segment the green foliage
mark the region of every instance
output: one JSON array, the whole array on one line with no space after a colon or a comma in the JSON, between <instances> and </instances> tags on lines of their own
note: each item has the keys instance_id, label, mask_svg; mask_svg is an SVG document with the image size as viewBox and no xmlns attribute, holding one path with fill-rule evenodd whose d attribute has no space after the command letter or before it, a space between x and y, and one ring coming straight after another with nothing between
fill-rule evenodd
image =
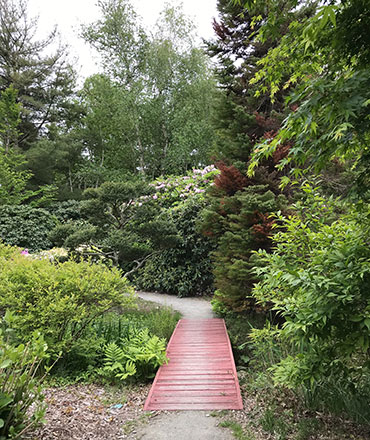
<instances>
[{"instance_id":1,"label":"green foliage","mask_svg":"<svg viewBox=\"0 0 370 440\"><path fill-rule=\"evenodd\" d=\"M47 346L42 336L37 331L30 335L26 344L17 343L12 327L14 317L8 311L0 321L0 440L18 439L42 422L46 407L43 403L41 384L43 378L37 375L40 365L47 357Z\"/></svg>"},{"instance_id":2,"label":"green foliage","mask_svg":"<svg viewBox=\"0 0 370 440\"><path fill-rule=\"evenodd\" d=\"M167 307L153 307L139 302L138 308L129 307L106 313L99 317L94 319L84 330L79 339L57 364L53 370L54 373L53 378L59 381L67 378L73 382L86 379L98 380L104 358L105 347L111 343L120 344L120 340L128 337L130 333L148 329L149 333L167 341L169 340L180 317L180 314Z\"/></svg>"},{"instance_id":3,"label":"green foliage","mask_svg":"<svg viewBox=\"0 0 370 440\"><path fill-rule=\"evenodd\" d=\"M122 306L133 303L134 291L117 268L109 268L104 265L71 261L55 265L44 259L37 260L21 255L18 249L14 249L10 257L8 248L4 248L5 255L2 259L2 270L0 274L0 310L11 310L14 314L14 327L19 330L22 337L27 340L34 330L40 330L54 355L60 351L68 352L93 320L115 307Z\"/></svg>"},{"instance_id":4,"label":"green foliage","mask_svg":"<svg viewBox=\"0 0 370 440\"><path fill-rule=\"evenodd\" d=\"M28 171L22 170L22 166L24 165L25 161L24 157L20 154L15 154L13 151L6 154L4 149L0 147L0 204L18 204L29 198L29 196L33 194L26 190L26 186L31 176L31 175Z\"/></svg>"},{"instance_id":5,"label":"green foliage","mask_svg":"<svg viewBox=\"0 0 370 440\"><path fill-rule=\"evenodd\" d=\"M324 5L318 8L313 15L305 17L301 22L293 21L279 45L269 51L260 62L261 68L252 81L259 84L258 94L269 88L272 97L285 89L292 91L287 101L291 107L291 111L276 136L270 136L261 142L253 152L249 170L250 175L262 159L272 154L281 145L290 141L292 145L289 156L278 165L281 167L294 162L301 168L310 167L317 171L326 167L328 161L335 159L353 161L361 191L367 191L369 159L368 145L369 135L369 124L367 107L369 103L368 34L363 25L370 17L369 3L362 0L349 0L333 5ZM302 169L291 169L292 179L302 173ZM355 29L359 32L353 37Z\"/></svg>"},{"instance_id":6,"label":"green foliage","mask_svg":"<svg viewBox=\"0 0 370 440\"><path fill-rule=\"evenodd\" d=\"M28 186L33 174L26 169L25 165L27 161L25 156L19 151L18 144L20 118L20 114L22 107L17 101L17 91L11 86L2 91L0 85L0 185L0 205L15 205L27 202L34 206L46 206L54 197L56 189L52 186L44 186L36 190L30 190Z\"/></svg>"},{"instance_id":7,"label":"green foliage","mask_svg":"<svg viewBox=\"0 0 370 440\"><path fill-rule=\"evenodd\" d=\"M233 313L227 310L226 313L220 314L225 320L228 333L233 350L235 361L238 366L251 365L252 356L251 343L249 339L252 333L254 328L260 329L263 328L266 322L266 318L265 314ZM270 343L270 347L266 347L265 355L269 356L274 345ZM255 353L253 353L254 357Z\"/></svg>"},{"instance_id":8,"label":"green foliage","mask_svg":"<svg viewBox=\"0 0 370 440\"><path fill-rule=\"evenodd\" d=\"M16 102L17 94L12 85L0 93L0 146L7 154L17 144L18 130L18 126L20 122L20 117L21 105Z\"/></svg>"},{"instance_id":9,"label":"green foliage","mask_svg":"<svg viewBox=\"0 0 370 440\"><path fill-rule=\"evenodd\" d=\"M312 390L328 377L345 377L355 386L360 383L360 376L369 374L366 354L370 344L370 329L368 287L370 280L369 253L367 243L369 231L369 211L358 212L351 206L352 213L334 220L334 201L324 199L317 190L307 184L304 188L307 198L295 205L295 213L288 217L278 216L282 229L272 237L276 247L273 254L268 254L261 249L258 253L258 260L262 266L255 270L261 280L253 290L253 296L260 302L271 302L274 308L286 321L282 329L276 330L280 338L295 346L295 350L281 359L272 369L276 383L291 387L304 386L307 390Z\"/></svg>"},{"instance_id":10,"label":"green foliage","mask_svg":"<svg viewBox=\"0 0 370 440\"><path fill-rule=\"evenodd\" d=\"M17 145L25 151L45 128L47 124L58 119L63 120L63 116L66 106L66 102L72 93L72 89L75 78L73 69L66 59L66 49L64 45L55 45L58 36L55 29L43 40L35 39L38 19L28 17L27 5L25 1L16 2L12 0L0 0L0 45L1 49L0 64L0 90L3 91L12 87L18 91L18 100L22 105L20 117L21 121L18 128ZM57 48L51 51L51 47ZM12 125L7 128L11 129Z\"/></svg>"},{"instance_id":11,"label":"green foliage","mask_svg":"<svg viewBox=\"0 0 370 440\"><path fill-rule=\"evenodd\" d=\"M213 98L216 87L207 57L194 43L194 26L181 10L167 5L150 34L144 30L130 0L106 0L99 3L102 17L97 22L83 28L83 36L102 56L104 75L95 76L87 80L82 94L86 109L86 115L81 133L82 137L87 140L90 162L102 169L119 170L124 173L144 174L153 178L165 174L186 172L191 167L207 163L209 151L213 136L213 128L211 123ZM101 178L96 184L101 184Z\"/></svg>"},{"instance_id":12,"label":"green foliage","mask_svg":"<svg viewBox=\"0 0 370 440\"><path fill-rule=\"evenodd\" d=\"M50 249L52 245L48 237L50 230L56 225L56 219L47 210L40 208L34 208L26 205L14 206L4 205L0 207L0 237L5 243L34 251L42 249Z\"/></svg>"},{"instance_id":13,"label":"green foliage","mask_svg":"<svg viewBox=\"0 0 370 440\"><path fill-rule=\"evenodd\" d=\"M83 225L79 223L64 224L59 226L52 234L52 239L58 244L64 244L67 248L74 250L79 247L84 254L111 259L115 265L120 265L128 269L127 275L139 269L148 257L164 248L172 246L176 241L176 232L171 221L153 205L152 201L148 200L144 203L137 202L140 197L146 197L154 191L145 182L139 181L113 182L106 182L99 188L86 190L84 194L85 199L81 204L81 214L89 221Z\"/></svg>"},{"instance_id":14,"label":"green foliage","mask_svg":"<svg viewBox=\"0 0 370 440\"><path fill-rule=\"evenodd\" d=\"M64 223L71 221L77 220L81 220L80 202L76 200L66 200L68 201L57 202L53 203L46 208L48 212L49 211L51 215L55 216L59 222Z\"/></svg>"},{"instance_id":15,"label":"green foliage","mask_svg":"<svg viewBox=\"0 0 370 440\"><path fill-rule=\"evenodd\" d=\"M172 219L180 239L172 249L163 250L160 254L148 259L144 267L139 272L135 282L141 289L160 291L181 296L204 295L213 291L213 280L210 253L215 247L212 241L198 232L197 224L201 210L205 207L205 202L200 198L194 197L174 208L165 210Z\"/></svg>"},{"instance_id":16,"label":"green foliage","mask_svg":"<svg viewBox=\"0 0 370 440\"><path fill-rule=\"evenodd\" d=\"M109 313L105 314L100 318L93 321L92 325L97 336L104 339L106 343L117 342L122 338L127 336L131 328L138 330L147 328L151 334L158 336L159 338L169 340L177 323L180 318L179 312L174 312L170 307L160 307L152 308L139 303L139 309L124 309L120 314L116 313Z\"/></svg>"},{"instance_id":17,"label":"green foliage","mask_svg":"<svg viewBox=\"0 0 370 440\"><path fill-rule=\"evenodd\" d=\"M278 440L287 440L290 428L286 421L285 421L283 417L277 416L274 413L272 409L268 408L265 411L260 420L260 424L265 431L276 436L275 438Z\"/></svg>"},{"instance_id":18,"label":"green foliage","mask_svg":"<svg viewBox=\"0 0 370 440\"><path fill-rule=\"evenodd\" d=\"M232 432L234 437L238 440L255 440L255 436L251 430L246 430L239 424L237 422L225 420L220 423L219 426L222 427L231 429Z\"/></svg>"},{"instance_id":19,"label":"green foliage","mask_svg":"<svg viewBox=\"0 0 370 440\"><path fill-rule=\"evenodd\" d=\"M218 188L216 180L216 185L210 194L210 205L202 212L202 229L203 233L217 240L217 249L213 253L215 284L217 289L213 302L214 306L222 311L226 308L235 311L240 311L248 309L256 309L256 303L250 294L255 278L253 270L252 251L261 248L269 249L272 222L269 218L270 213L277 211L282 204L284 197L275 195L267 185L251 185L241 189L237 186L229 196L224 187ZM239 178L239 173L233 181L235 186Z\"/></svg>"},{"instance_id":20,"label":"green foliage","mask_svg":"<svg viewBox=\"0 0 370 440\"><path fill-rule=\"evenodd\" d=\"M17 101L17 92L12 85L1 91L0 85L0 204L14 205L26 202L31 202L38 205L45 204L53 198L52 187L45 187L36 191L29 190L27 186L33 174L25 168L26 158L19 150L18 145L18 138L20 134L18 128L21 120L20 115L22 107Z\"/></svg>"},{"instance_id":21,"label":"green foliage","mask_svg":"<svg viewBox=\"0 0 370 440\"><path fill-rule=\"evenodd\" d=\"M265 72L264 66L260 63L272 49L278 45L291 21L295 19L300 20L307 12L308 8L302 5L293 12L289 1L256 1L250 9L246 10L242 5L226 0L219 0L217 5L220 17L214 22L215 39L207 42L208 53L217 59L216 72L218 79L224 93L220 93L215 104L215 115L214 122L216 135L212 153L219 159L227 161L239 161L247 162L256 142L267 133L271 136L278 130L286 112L284 98L288 91L282 89L274 99L271 98L267 87L261 88L251 82L252 78ZM263 40L258 36L267 20L279 21L279 30L267 39ZM276 69L285 77L281 69Z\"/></svg>"},{"instance_id":22,"label":"green foliage","mask_svg":"<svg viewBox=\"0 0 370 440\"><path fill-rule=\"evenodd\" d=\"M136 98L133 93L113 82L107 75L94 75L86 80L80 96L86 112L82 121L83 126L80 132L80 136L86 145L89 158L84 167L80 167L78 174L87 186L96 186L108 180L112 180L112 171L118 170L122 181L122 175L137 172L136 167L138 163L137 152L133 145L135 137L135 115L132 111Z\"/></svg>"},{"instance_id":23,"label":"green foliage","mask_svg":"<svg viewBox=\"0 0 370 440\"><path fill-rule=\"evenodd\" d=\"M124 380L133 376L137 379L150 379L154 377L157 368L168 361L165 353L166 345L166 341L150 334L148 329L137 330L130 328L127 336L121 339L119 346L114 342L107 345L105 352L105 359L103 372L109 377Z\"/></svg>"}]
</instances>

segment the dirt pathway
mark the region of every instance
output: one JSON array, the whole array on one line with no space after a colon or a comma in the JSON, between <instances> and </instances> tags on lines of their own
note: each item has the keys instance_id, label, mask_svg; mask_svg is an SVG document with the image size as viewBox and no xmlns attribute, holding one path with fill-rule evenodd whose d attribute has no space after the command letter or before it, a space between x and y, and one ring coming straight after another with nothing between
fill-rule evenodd
<instances>
[{"instance_id":1,"label":"dirt pathway","mask_svg":"<svg viewBox=\"0 0 370 440\"><path fill-rule=\"evenodd\" d=\"M139 440L233 440L234 438L226 429L217 427L218 417L211 417L206 411L180 411L182 412L161 413L149 422L145 427L137 432L135 439Z\"/></svg>"},{"instance_id":2,"label":"dirt pathway","mask_svg":"<svg viewBox=\"0 0 370 440\"><path fill-rule=\"evenodd\" d=\"M210 301L202 298L180 298L175 296L164 294L146 292L138 291L138 296L143 299L149 301L155 302L163 305L170 306L174 309L180 312L183 316L183 318L192 319L214 318L215 316L213 313Z\"/></svg>"},{"instance_id":3,"label":"dirt pathway","mask_svg":"<svg viewBox=\"0 0 370 440\"><path fill-rule=\"evenodd\" d=\"M172 412L161 412L146 425L138 428L135 434L131 438L137 440L232 440L234 437L225 429L217 427L219 421L217 417L210 417L210 411L174 411ZM212 311L211 305L209 301L201 298L179 298L168 295L144 292L138 292L139 297L145 300L156 302L165 305L170 306L182 313L184 318L194 319L211 318L215 317Z\"/></svg>"}]
</instances>

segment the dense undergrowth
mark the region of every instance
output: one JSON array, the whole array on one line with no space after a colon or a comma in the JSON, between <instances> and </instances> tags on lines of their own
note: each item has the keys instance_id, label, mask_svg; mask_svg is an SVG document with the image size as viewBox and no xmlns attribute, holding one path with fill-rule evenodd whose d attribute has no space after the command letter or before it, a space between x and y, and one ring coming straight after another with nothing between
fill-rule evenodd
<instances>
[{"instance_id":1,"label":"dense undergrowth","mask_svg":"<svg viewBox=\"0 0 370 440\"><path fill-rule=\"evenodd\" d=\"M165 348L180 315L167 308L161 308L138 301L132 288L119 269L87 260L50 261L50 253L30 254L18 248L0 244L0 313L4 316L0 326L0 438L18 438L42 421L45 409L43 402L42 388L45 378L48 384L59 385L90 381L114 384L124 380L133 382L150 380L159 366L166 362Z\"/></svg>"}]
</instances>

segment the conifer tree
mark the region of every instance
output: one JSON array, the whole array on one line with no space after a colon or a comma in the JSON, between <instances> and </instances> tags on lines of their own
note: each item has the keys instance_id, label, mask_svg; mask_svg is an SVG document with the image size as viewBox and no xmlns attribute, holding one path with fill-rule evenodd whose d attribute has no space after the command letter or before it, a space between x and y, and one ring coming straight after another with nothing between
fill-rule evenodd
<instances>
[{"instance_id":1,"label":"conifer tree","mask_svg":"<svg viewBox=\"0 0 370 440\"><path fill-rule=\"evenodd\" d=\"M49 48L57 42L57 32L55 28L44 40L36 40L35 35L37 28L37 19L28 17L26 0L0 0L0 91L4 91L11 86L18 92L17 99L22 105L21 121L19 127L18 146L25 150L38 138L39 134L45 130L46 124L57 119L60 121L66 102L66 98L70 96L73 91L73 85L75 78L75 74L71 66L68 62L66 48L61 45L51 54Z\"/></svg>"}]
</instances>

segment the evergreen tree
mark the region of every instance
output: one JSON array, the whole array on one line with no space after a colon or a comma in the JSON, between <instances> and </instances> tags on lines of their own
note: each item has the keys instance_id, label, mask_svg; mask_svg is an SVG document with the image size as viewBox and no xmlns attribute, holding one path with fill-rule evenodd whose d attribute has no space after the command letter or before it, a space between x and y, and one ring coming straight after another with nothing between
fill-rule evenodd
<instances>
[{"instance_id":1,"label":"evergreen tree","mask_svg":"<svg viewBox=\"0 0 370 440\"><path fill-rule=\"evenodd\" d=\"M44 40L37 40L35 36L38 20L30 18L27 13L27 3L23 0L17 2L13 0L0 0L0 91L4 91L11 86L18 91L18 100L22 105L21 122L19 126L18 145L25 151L45 130L47 124L53 121L63 119L63 113L67 98L72 94L75 74L71 66L67 61L66 48L60 45L53 54L50 54L50 46L55 44L57 39L56 28Z\"/></svg>"},{"instance_id":2,"label":"evergreen tree","mask_svg":"<svg viewBox=\"0 0 370 440\"><path fill-rule=\"evenodd\" d=\"M263 68L259 62L271 49L276 47L287 31L290 23L295 19L299 19L312 13L312 7L306 7L292 13L292 5L284 0L276 0L277 7L281 12L281 18L277 31L265 39L259 38L258 32L272 12L270 2L252 2L247 9L239 3L226 0L218 0L218 7L220 19L213 24L216 38L207 42L208 53L217 59L218 67L216 71L220 86L223 91L219 98L215 121L217 135L214 152L215 158L230 161L240 161L247 162L256 142L267 133L276 133L286 112L284 98L288 94L288 89L280 90L272 100L268 90L261 90L249 81Z\"/></svg>"},{"instance_id":3,"label":"evergreen tree","mask_svg":"<svg viewBox=\"0 0 370 440\"><path fill-rule=\"evenodd\" d=\"M255 300L249 296L255 281L253 257L253 252L260 248L270 251L272 228L270 215L283 207L286 201L279 187L281 175L274 167L285 158L291 146L288 142L281 145L270 160L261 162L260 167L254 178L246 178L247 164L254 149L261 138L270 138L275 136L287 111L284 100L290 88L283 89L272 98L268 90L261 90L251 81L263 67L260 62L279 42L286 33L292 21L311 14L313 8L307 7L295 10L290 2L276 0L276 4L284 12L283 19L277 18L276 32L265 38L260 38L258 33L271 13L271 4L267 2L251 2L248 8L235 2L219 0L218 5L220 20L214 22L215 39L207 43L209 54L217 58L218 62L217 74L222 92L219 98L216 114L216 138L214 155L221 173L215 180L216 186L208 193L210 206L203 212L202 232L216 239L217 249L213 254L215 282L217 288L215 302L221 309L243 310L258 309Z\"/></svg>"},{"instance_id":4,"label":"evergreen tree","mask_svg":"<svg viewBox=\"0 0 370 440\"><path fill-rule=\"evenodd\" d=\"M213 303L215 310L221 312L231 310L240 312L261 310L252 296L251 292L256 279L254 272L253 252L259 249L270 250L273 221L270 217L271 213L283 208L286 202L278 187L276 177L264 168L260 168L254 179L246 178L234 165L228 166L219 162L218 166L221 172L215 179L215 184L208 194L209 205L202 213L201 229L204 234L215 240L217 246L212 255L213 260L216 291Z\"/></svg>"}]
</instances>

